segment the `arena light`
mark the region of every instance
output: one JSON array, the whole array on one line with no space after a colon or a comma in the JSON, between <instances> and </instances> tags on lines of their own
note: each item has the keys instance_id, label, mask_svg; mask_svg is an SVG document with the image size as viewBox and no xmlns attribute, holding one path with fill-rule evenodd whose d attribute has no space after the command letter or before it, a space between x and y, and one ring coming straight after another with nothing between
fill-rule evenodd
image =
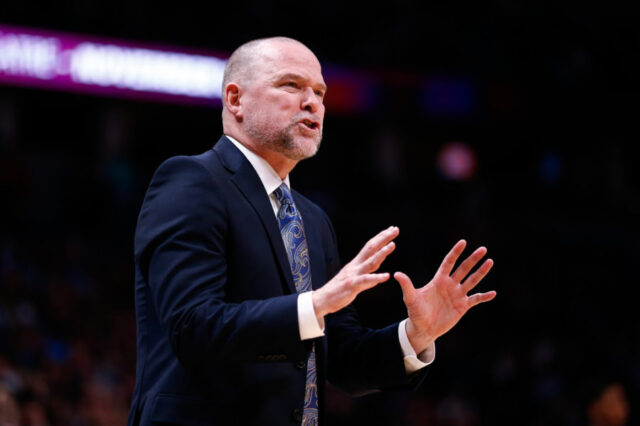
<instances>
[{"instance_id":1,"label":"arena light","mask_svg":"<svg viewBox=\"0 0 640 426\"><path fill-rule=\"evenodd\" d=\"M221 55L152 46L45 31L0 25L0 82L11 84L120 96L149 98L162 100L219 105L222 76L226 59Z\"/></svg>"},{"instance_id":2,"label":"arena light","mask_svg":"<svg viewBox=\"0 0 640 426\"><path fill-rule=\"evenodd\" d=\"M441 175L447 180L462 181L470 180L474 177L477 167L477 159L475 153L467 143L458 141L444 143L437 155L437 167Z\"/></svg>"}]
</instances>

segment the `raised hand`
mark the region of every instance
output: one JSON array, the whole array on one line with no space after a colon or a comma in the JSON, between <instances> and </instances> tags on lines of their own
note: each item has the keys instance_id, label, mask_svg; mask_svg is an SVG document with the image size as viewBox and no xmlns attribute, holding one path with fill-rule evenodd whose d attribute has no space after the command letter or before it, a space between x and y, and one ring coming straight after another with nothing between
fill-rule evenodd
<instances>
[{"instance_id":1,"label":"raised hand","mask_svg":"<svg viewBox=\"0 0 640 426\"><path fill-rule=\"evenodd\" d=\"M421 288L416 289L408 276L401 272L395 272L394 277L402 287L403 299L408 311L409 318L406 324L406 330L410 341L417 353L422 352L430 344L453 327L470 308L478 304L492 300L496 295L495 291L467 295L486 275L493 265L493 261L488 259L472 274L466 277L476 264L485 256L487 250L484 246L477 249L452 272L456 262L466 246L465 240L460 240L445 257L434 277L429 283Z\"/></svg>"},{"instance_id":2,"label":"raised hand","mask_svg":"<svg viewBox=\"0 0 640 426\"><path fill-rule=\"evenodd\" d=\"M325 315L338 311L351 303L359 293L389 279L390 273L375 273L387 256L395 250L395 244L393 240L399 235L399 228L392 226L378 234L368 241L355 258L343 267L338 274L322 287L314 291L312 297L314 309L320 322Z\"/></svg>"}]
</instances>

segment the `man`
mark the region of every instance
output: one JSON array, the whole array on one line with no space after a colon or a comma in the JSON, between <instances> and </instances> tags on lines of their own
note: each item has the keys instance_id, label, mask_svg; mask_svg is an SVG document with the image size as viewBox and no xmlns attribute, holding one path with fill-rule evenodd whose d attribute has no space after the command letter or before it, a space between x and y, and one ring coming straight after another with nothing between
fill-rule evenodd
<instances>
[{"instance_id":1,"label":"man","mask_svg":"<svg viewBox=\"0 0 640 426\"><path fill-rule=\"evenodd\" d=\"M151 182L140 213L135 240L136 282L135 292L138 333L137 378L129 424L250 425L318 424L323 418L323 395L325 378L353 394L379 389L416 386L424 376L423 367L433 360L435 339L450 329L471 306L494 298L495 292L466 296L493 266L489 259L463 281L487 251L480 247L452 273L453 266L464 248L464 240L455 245L430 283L417 291L404 273L394 274L401 286L410 318L381 330L362 329L350 304L359 293L391 278L389 274L376 272L383 261L394 250L398 227L389 227L370 240L353 260L340 269L333 227L323 210L289 187L289 173L300 160L313 156L320 146L324 114L323 99L326 89L317 57L299 41L281 37L252 41L238 48L227 62L223 84L223 136L212 149L198 156L171 158L159 167Z\"/></svg>"}]
</instances>

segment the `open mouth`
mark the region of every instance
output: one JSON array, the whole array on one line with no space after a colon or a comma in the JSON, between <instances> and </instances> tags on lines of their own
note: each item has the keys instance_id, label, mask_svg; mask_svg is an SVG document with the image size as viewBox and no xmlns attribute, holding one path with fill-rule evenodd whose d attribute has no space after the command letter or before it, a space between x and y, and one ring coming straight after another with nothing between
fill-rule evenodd
<instances>
[{"instance_id":1,"label":"open mouth","mask_svg":"<svg viewBox=\"0 0 640 426\"><path fill-rule=\"evenodd\" d=\"M303 124L306 127L312 130L315 130L319 128L319 123L309 119L304 119L299 122L299 123Z\"/></svg>"}]
</instances>

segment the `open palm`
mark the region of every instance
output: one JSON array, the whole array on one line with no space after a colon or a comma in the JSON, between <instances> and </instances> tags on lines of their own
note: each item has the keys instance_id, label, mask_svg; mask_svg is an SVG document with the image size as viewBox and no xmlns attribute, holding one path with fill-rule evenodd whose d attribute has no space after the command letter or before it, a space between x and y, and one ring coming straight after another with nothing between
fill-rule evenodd
<instances>
[{"instance_id":1,"label":"open palm","mask_svg":"<svg viewBox=\"0 0 640 426\"><path fill-rule=\"evenodd\" d=\"M487 252L485 247L478 248L452 272L456 262L466 246L465 240L460 240L445 257L437 272L429 283L421 288L416 289L408 276L401 272L395 272L394 277L400 284L402 289L404 302L408 311L407 334L412 344L419 354L429 344L452 328L470 308L480 303L492 300L496 295L495 291L467 295L486 275L493 265L493 260L487 259L472 275L468 274Z\"/></svg>"}]
</instances>

